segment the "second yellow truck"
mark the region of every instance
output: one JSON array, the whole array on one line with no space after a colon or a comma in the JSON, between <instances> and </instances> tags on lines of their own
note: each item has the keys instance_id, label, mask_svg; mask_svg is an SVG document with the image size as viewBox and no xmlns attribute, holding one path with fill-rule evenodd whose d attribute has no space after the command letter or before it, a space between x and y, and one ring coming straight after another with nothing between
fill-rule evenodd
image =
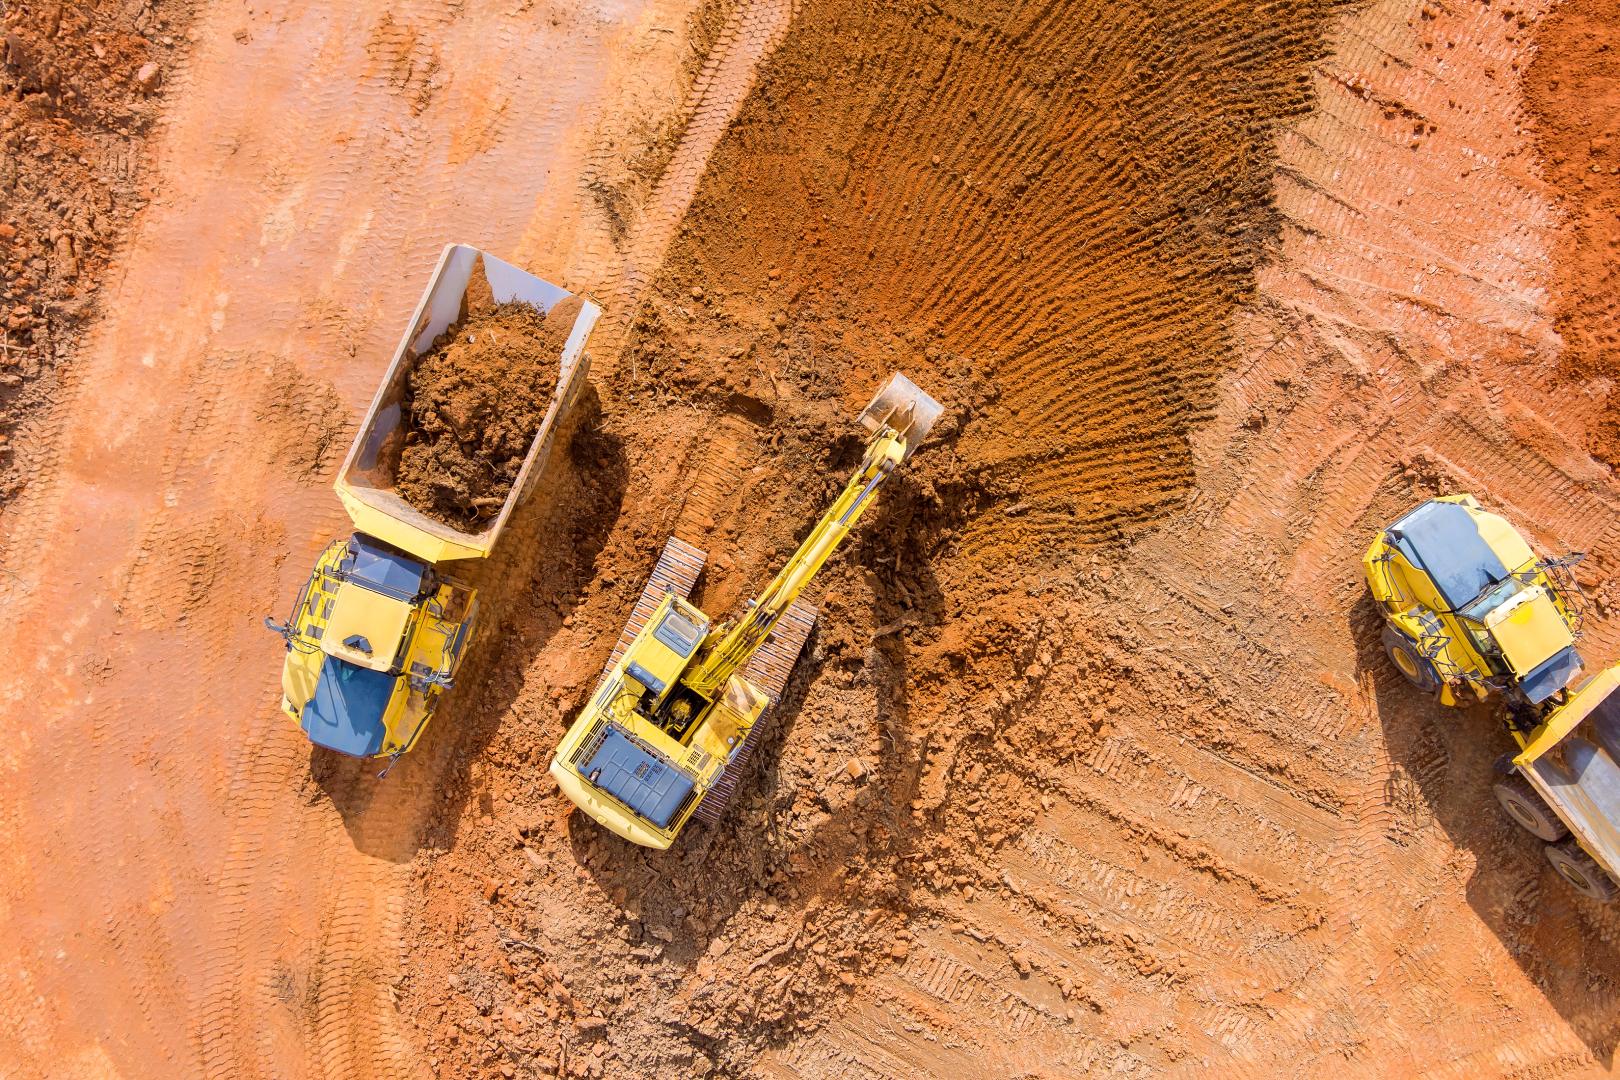
<instances>
[{"instance_id":1,"label":"second yellow truck","mask_svg":"<svg viewBox=\"0 0 1620 1080\"><path fill-rule=\"evenodd\" d=\"M1380 531L1364 557L1365 576L1385 618L1384 645L1393 665L1412 683L1449 706L1500 697L1518 751L1501 759L1495 793L1510 818L1545 843L1545 856L1563 879L1580 894L1605 903L1616 898L1620 876L1620 664L1580 681L1583 661L1576 647L1581 618L1581 596L1569 569L1576 559L1539 557L1512 525L1465 494L1428 500Z\"/></svg>"}]
</instances>

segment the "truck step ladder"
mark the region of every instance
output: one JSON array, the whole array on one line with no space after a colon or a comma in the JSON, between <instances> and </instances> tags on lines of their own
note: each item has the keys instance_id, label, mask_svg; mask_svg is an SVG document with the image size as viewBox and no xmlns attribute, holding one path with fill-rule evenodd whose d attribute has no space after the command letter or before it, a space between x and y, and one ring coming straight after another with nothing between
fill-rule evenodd
<instances>
[{"instance_id":1,"label":"truck step ladder","mask_svg":"<svg viewBox=\"0 0 1620 1080\"><path fill-rule=\"evenodd\" d=\"M767 694L770 704L760 716L727 767L710 789L694 812L694 817L709 824L718 822L734 797L738 784L748 776L752 755L761 741L773 709L784 693L796 663L812 631L818 613L816 608L801 600L794 602L772 630L765 643L750 660L744 671L744 677Z\"/></svg>"},{"instance_id":2,"label":"truck step ladder","mask_svg":"<svg viewBox=\"0 0 1620 1080\"><path fill-rule=\"evenodd\" d=\"M604 675L611 670L644 627L653 612L667 593L672 592L683 599L688 599L706 562L706 552L671 535L666 542L649 579L603 671Z\"/></svg>"}]
</instances>

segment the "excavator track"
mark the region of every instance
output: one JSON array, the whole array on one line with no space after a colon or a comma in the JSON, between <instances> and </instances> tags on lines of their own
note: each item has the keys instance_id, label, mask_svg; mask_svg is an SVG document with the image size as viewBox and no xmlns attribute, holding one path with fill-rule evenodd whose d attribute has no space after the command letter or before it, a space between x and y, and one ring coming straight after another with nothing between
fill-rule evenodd
<instances>
[{"instance_id":1,"label":"excavator track","mask_svg":"<svg viewBox=\"0 0 1620 1080\"><path fill-rule=\"evenodd\" d=\"M793 670L814 626L818 610L804 601L795 601L784 614L744 670L744 676L767 694L770 704L757 720L743 744L694 812L694 817L709 824L718 822L732 801L739 783L747 776L754 751L763 738L768 719L784 692Z\"/></svg>"},{"instance_id":2,"label":"excavator track","mask_svg":"<svg viewBox=\"0 0 1620 1080\"><path fill-rule=\"evenodd\" d=\"M672 592L683 599L688 599L706 562L706 551L672 536L666 542L657 562L603 671L604 676L615 665L646 624L648 619L666 594Z\"/></svg>"}]
</instances>

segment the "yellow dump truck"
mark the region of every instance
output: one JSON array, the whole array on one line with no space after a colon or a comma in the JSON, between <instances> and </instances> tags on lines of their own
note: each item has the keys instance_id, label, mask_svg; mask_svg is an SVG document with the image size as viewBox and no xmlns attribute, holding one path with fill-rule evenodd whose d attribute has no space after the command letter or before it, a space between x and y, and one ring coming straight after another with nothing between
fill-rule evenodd
<instances>
[{"instance_id":1,"label":"yellow dump truck","mask_svg":"<svg viewBox=\"0 0 1620 1080\"><path fill-rule=\"evenodd\" d=\"M469 284L481 273L496 304L521 300L549 313L572 294L468 245L446 246L335 482L336 492L354 524L354 534L325 548L285 623L265 622L285 640L282 707L315 744L355 757L396 759L416 744L463 659L477 617L477 592L446 565L488 556L516 508L538 482L562 423L584 389L589 362L583 348L601 310L583 301L559 356L536 356L534 362L559 365L556 390L503 505L474 533L428 517L407 503L394 487L407 427L405 415L407 380L414 365L447 329L466 317Z\"/></svg>"},{"instance_id":2,"label":"yellow dump truck","mask_svg":"<svg viewBox=\"0 0 1620 1080\"><path fill-rule=\"evenodd\" d=\"M1580 682L1583 661L1576 647L1581 621L1581 593L1569 570L1579 557L1540 557L1510 523L1465 494L1427 500L1378 533L1363 559L1367 583L1385 618L1384 646L1395 668L1415 686L1450 706L1497 697L1505 707L1509 730L1520 750L1500 760L1496 796L1512 819L1546 843L1546 856L1561 876L1581 894L1606 903L1616 897L1620 871L1620 665Z\"/></svg>"}]
</instances>

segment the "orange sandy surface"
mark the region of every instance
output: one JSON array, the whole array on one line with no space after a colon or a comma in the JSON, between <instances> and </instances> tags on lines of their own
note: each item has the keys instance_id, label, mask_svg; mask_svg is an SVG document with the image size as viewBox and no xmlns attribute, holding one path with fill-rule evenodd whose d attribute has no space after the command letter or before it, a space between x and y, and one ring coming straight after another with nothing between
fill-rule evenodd
<instances>
[{"instance_id":1,"label":"orange sandy surface","mask_svg":"<svg viewBox=\"0 0 1620 1080\"><path fill-rule=\"evenodd\" d=\"M1372 530L1425 496L1463 489L1509 514L1549 549L1587 550L1588 658L1619 660L1620 487L1608 465L1620 145L1611 146L1614 0L1238 4L661 0L491 5L199 3L147 149L153 197L99 278L100 307L53 397L19 431L22 487L0 512L0 601L14 630L0 799L0 1076L806 1076L1580 1076L1612 1072L1620 1021L1620 916L1570 894L1491 797L1491 764L1507 742L1489 709L1450 712L1413 694L1383 660L1357 560ZM589 406L480 580L489 603L477 649L423 743L388 775L312 750L276 707L279 645L259 621L286 608L320 548L347 525L328 482L443 242L474 243L600 301ZM569 811L545 770L671 531L710 550L702 603L724 612L765 580L854 462L854 412L889 370L903 370L947 405L946 418L817 586L822 617L750 780L725 821L656 856L621 843Z\"/></svg>"}]
</instances>

